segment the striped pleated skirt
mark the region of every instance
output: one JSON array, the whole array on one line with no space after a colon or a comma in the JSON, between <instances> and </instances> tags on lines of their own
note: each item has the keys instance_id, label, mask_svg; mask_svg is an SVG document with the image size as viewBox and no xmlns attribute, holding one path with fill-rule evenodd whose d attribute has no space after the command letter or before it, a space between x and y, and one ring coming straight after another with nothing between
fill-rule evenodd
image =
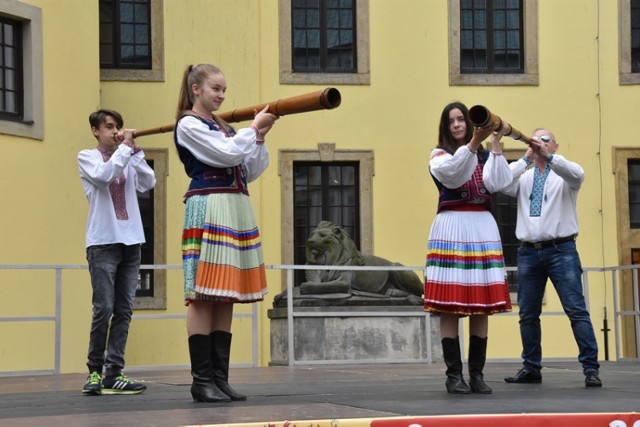
<instances>
[{"instance_id":1,"label":"striped pleated skirt","mask_svg":"<svg viewBox=\"0 0 640 427\"><path fill-rule=\"evenodd\" d=\"M436 217L432 225L427 250L424 307L425 311L466 315L480 315L511 311L511 306L501 241L497 225L491 213L487 211L441 211Z\"/></svg>"},{"instance_id":2,"label":"striped pleated skirt","mask_svg":"<svg viewBox=\"0 0 640 427\"><path fill-rule=\"evenodd\" d=\"M184 296L186 305L193 301L212 301L234 303L245 303L261 301L267 292L267 284L259 231L248 196L241 193L218 193L214 194L192 196L187 199L182 244L184 279Z\"/></svg>"}]
</instances>

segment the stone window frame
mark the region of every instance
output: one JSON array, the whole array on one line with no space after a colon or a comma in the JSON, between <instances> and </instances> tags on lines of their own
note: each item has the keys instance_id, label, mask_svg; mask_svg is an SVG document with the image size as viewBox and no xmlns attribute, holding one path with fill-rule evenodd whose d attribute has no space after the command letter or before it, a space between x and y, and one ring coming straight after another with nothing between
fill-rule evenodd
<instances>
[{"instance_id":1,"label":"stone window frame","mask_svg":"<svg viewBox=\"0 0 640 427\"><path fill-rule=\"evenodd\" d=\"M333 84L356 85L370 85L370 49L369 0L356 0L356 15L357 73L297 73L292 71L292 47L291 30L292 26L291 7L291 0L279 0L279 56L280 84Z\"/></svg>"},{"instance_id":2,"label":"stone window frame","mask_svg":"<svg viewBox=\"0 0 640 427\"><path fill-rule=\"evenodd\" d=\"M636 242L640 241L640 229L631 229L630 224L628 174L628 160L640 160L640 147L627 147L613 146L612 151L612 171L614 175L615 187L615 199L617 226L617 245L619 265L632 265L632 249L639 248ZM623 286L632 282L632 270L620 272L619 298L621 310L633 310L634 295L630 286ZM635 339L635 326L632 316L623 316L621 320L623 353L628 354L630 352L635 353L636 344Z\"/></svg>"},{"instance_id":3,"label":"stone window frame","mask_svg":"<svg viewBox=\"0 0 640 427\"><path fill-rule=\"evenodd\" d=\"M294 162L359 162L360 224L360 251L367 254L373 254L373 217L372 213L373 207L373 177L375 173L374 166L374 150L337 150L335 143L318 143L318 150L292 149L279 149L279 165L278 172L281 184L281 216L282 221L281 236L281 257L283 265L293 265L294 259L294 226L293 221L294 217L293 168ZM282 289L286 289L286 282L283 277Z\"/></svg>"},{"instance_id":4,"label":"stone window frame","mask_svg":"<svg viewBox=\"0 0 640 427\"><path fill-rule=\"evenodd\" d=\"M23 91L23 121L0 120L0 133L40 140L44 140L44 100L43 95L44 89L43 80L43 26L42 9L16 1L3 2L2 15L22 23L22 45Z\"/></svg>"},{"instance_id":5,"label":"stone window frame","mask_svg":"<svg viewBox=\"0 0 640 427\"><path fill-rule=\"evenodd\" d=\"M449 82L450 86L505 86L509 85L534 86L539 85L538 57L538 0L523 0L524 14L523 24L524 40L524 74L461 74L460 69L460 0L449 0Z\"/></svg>"},{"instance_id":6,"label":"stone window frame","mask_svg":"<svg viewBox=\"0 0 640 427\"><path fill-rule=\"evenodd\" d=\"M144 148L145 159L154 163L153 167L156 178L156 184L153 191L154 197L154 264L159 265L164 265L167 261L167 183L169 160L169 150L166 148ZM153 296L144 296L136 297L134 301L134 309L166 309L167 305L167 271L164 269L156 269L153 273L154 277Z\"/></svg>"},{"instance_id":7,"label":"stone window frame","mask_svg":"<svg viewBox=\"0 0 640 427\"><path fill-rule=\"evenodd\" d=\"M618 55L619 67L619 85L635 85L640 84L640 73L631 73L631 32L630 28L631 24L630 11L630 0L618 0L618 37L619 41L618 45L619 49Z\"/></svg>"},{"instance_id":8,"label":"stone window frame","mask_svg":"<svg viewBox=\"0 0 640 427\"><path fill-rule=\"evenodd\" d=\"M507 162L511 162L516 161L523 157L526 152L527 147L525 146L522 148L516 148L502 149L503 155L507 161ZM510 292L510 298L513 305L517 305L517 292ZM484 149L491 150L491 145L488 143ZM543 304L547 303L546 302L546 296L543 300ZM501 147L504 145L501 141ZM515 229L513 231L515 234Z\"/></svg>"},{"instance_id":9,"label":"stone window frame","mask_svg":"<svg viewBox=\"0 0 640 427\"><path fill-rule=\"evenodd\" d=\"M164 21L163 4L164 0L150 0L151 30L152 64L152 69L148 70L132 69L100 69L100 77L101 81L164 81Z\"/></svg>"}]
</instances>

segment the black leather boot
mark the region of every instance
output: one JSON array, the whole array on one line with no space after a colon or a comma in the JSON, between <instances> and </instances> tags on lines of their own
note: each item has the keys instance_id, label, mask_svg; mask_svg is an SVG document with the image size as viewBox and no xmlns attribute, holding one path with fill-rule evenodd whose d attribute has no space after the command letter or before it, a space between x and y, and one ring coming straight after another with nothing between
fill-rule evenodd
<instances>
[{"instance_id":1,"label":"black leather boot","mask_svg":"<svg viewBox=\"0 0 640 427\"><path fill-rule=\"evenodd\" d=\"M468 362L470 379L469 383L472 393L488 394L492 394L492 389L484 382L483 371L486 359L487 338L481 338L473 335L470 337L469 352L469 358Z\"/></svg>"},{"instance_id":2,"label":"black leather boot","mask_svg":"<svg viewBox=\"0 0 640 427\"><path fill-rule=\"evenodd\" d=\"M448 393L459 394L468 394L472 391L464 380L462 372L462 363L458 337L454 338L443 338L442 341L443 356L447 369L446 373L447 377L446 383L445 383Z\"/></svg>"},{"instance_id":3,"label":"black leather boot","mask_svg":"<svg viewBox=\"0 0 640 427\"><path fill-rule=\"evenodd\" d=\"M247 400L247 396L236 392L228 383L228 378L231 342L232 334L224 331L215 331L210 334L211 346L211 358L215 383L217 387L234 401L242 401Z\"/></svg>"},{"instance_id":4,"label":"black leather boot","mask_svg":"<svg viewBox=\"0 0 640 427\"><path fill-rule=\"evenodd\" d=\"M189 337L188 339L191 364L191 372L193 379L191 390L192 399L196 402L229 402L232 400L216 386L214 382L214 376L210 358L211 352L211 344L209 336L205 335L197 334Z\"/></svg>"}]
</instances>

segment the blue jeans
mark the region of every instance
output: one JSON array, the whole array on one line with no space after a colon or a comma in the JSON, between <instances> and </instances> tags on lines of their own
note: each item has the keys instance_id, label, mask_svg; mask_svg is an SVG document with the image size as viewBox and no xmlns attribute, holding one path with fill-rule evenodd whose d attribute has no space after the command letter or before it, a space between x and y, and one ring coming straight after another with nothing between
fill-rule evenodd
<instances>
[{"instance_id":1,"label":"blue jeans","mask_svg":"<svg viewBox=\"0 0 640 427\"><path fill-rule=\"evenodd\" d=\"M87 365L90 372L96 371L102 375L104 369L105 376L118 376L124 367L124 357L130 323L131 319L141 260L141 245L108 244L88 247L86 252L93 291L92 301L93 309Z\"/></svg>"},{"instance_id":2,"label":"blue jeans","mask_svg":"<svg viewBox=\"0 0 640 427\"><path fill-rule=\"evenodd\" d=\"M599 370L597 341L584 298L581 279L582 268L575 242L571 241L540 249L521 245L518 250L518 295L520 331L523 349L522 354L524 369L538 373L542 367L541 329L540 318L544 293L547 279L550 279L556 290L563 308L570 320L574 337L579 349L578 359L582 365L584 374Z\"/></svg>"}]
</instances>

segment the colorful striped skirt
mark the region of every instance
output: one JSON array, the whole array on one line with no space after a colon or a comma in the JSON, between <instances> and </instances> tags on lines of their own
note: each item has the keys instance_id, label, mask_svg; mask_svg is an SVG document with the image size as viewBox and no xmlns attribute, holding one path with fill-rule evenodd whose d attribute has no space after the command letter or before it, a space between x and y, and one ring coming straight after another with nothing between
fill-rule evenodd
<instances>
[{"instance_id":1,"label":"colorful striped skirt","mask_svg":"<svg viewBox=\"0 0 640 427\"><path fill-rule=\"evenodd\" d=\"M497 225L491 213L487 211L444 211L437 214L432 225L427 250L424 307L427 312L439 312L463 315L479 315L510 311L512 307L506 279L501 239Z\"/></svg>"},{"instance_id":2,"label":"colorful striped skirt","mask_svg":"<svg viewBox=\"0 0 640 427\"><path fill-rule=\"evenodd\" d=\"M245 303L261 301L267 292L267 284L259 231L248 196L241 193L219 193L215 194L192 196L187 199L182 244L184 276L184 296L186 306L192 301L211 301L235 303Z\"/></svg>"}]
</instances>

